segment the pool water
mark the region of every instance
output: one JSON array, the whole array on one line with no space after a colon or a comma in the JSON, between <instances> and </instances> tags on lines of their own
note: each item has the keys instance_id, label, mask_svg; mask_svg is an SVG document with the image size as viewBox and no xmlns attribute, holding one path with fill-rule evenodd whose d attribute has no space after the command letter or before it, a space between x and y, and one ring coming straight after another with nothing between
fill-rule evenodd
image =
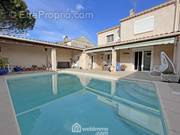
<instances>
[{"instance_id":1,"label":"pool water","mask_svg":"<svg viewBox=\"0 0 180 135\"><path fill-rule=\"evenodd\" d=\"M139 81L121 80L116 81L110 80L102 80L83 76L79 76L67 74L50 74L46 75L40 75L23 77L7 80L10 93L12 99L18 122L22 135L72 135L76 134L87 135L116 135L120 134L127 135L166 135L166 131L157 95L155 87L152 83L138 82ZM79 132L74 134L73 127L78 124L79 127L74 129Z\"/></svg>"}]
</instances>

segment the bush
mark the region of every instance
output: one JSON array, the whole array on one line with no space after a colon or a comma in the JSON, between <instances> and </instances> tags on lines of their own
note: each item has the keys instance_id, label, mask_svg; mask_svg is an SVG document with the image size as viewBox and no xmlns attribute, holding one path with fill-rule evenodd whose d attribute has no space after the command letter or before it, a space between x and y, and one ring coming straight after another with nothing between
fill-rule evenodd
<instances>
[{"instance_id":1,"label":"bush","mask_svg":"<svg viewBox=\"0 0 180 135\"><path fill-rule=\"evenodd\" d=\"M0 57L0 68L4 68L8 65L6 64L10 64L8 62L8 58Z\"/></svg>"}]
</instances>

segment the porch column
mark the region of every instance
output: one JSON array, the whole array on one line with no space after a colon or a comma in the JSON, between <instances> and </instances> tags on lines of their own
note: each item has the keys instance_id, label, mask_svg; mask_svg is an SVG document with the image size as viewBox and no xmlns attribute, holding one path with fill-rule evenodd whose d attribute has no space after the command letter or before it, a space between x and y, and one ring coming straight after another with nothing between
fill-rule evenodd
<instances>
[{"instance_id":1,"label":"porch column","mask_svg":"<svg viewBox=\"0 0 180 135\"><path fill-rule=\"evenodd\" d=\"M115 72L116 72L116 68L117 58L117 51L114 49L112 49L112 71Z\"/></svg>"},{"instance_id":2,"label":"porch column","mask_svg":"<svg viewBox=\"0 0 180 135\"><path fill-rule=\"evenodd\" d=\"M177 52L173 52L176 54L176 62L175 60L176 70L177 74L180 75L180 36L178 37L176 38L178 38L177 43L176 50L175 51Z\"/></svg>"},{"instance_id":3,"label":"porch column","mask_svg":"<svg viewBox=\"0 0 180 135\"><path fill-rule=\"evenodd\" d=\"M52 48L51 53L51 62L52 70L56 71L57 69L57 65L56 52L56 48Z\"/></svg>"},{"instance_id":4,"label":"porch column","mask_svg":"<svg viewBox=\"0 0 180 135\"><path fill-rule=\"evenodd\" d=\"M179 31L180 29L180 21L179 23L180 19L180 0L176 0L176 6L175 4L176 8L175 6L176 10L174 22L174 31Z\"/></svg>"}]
</instances>

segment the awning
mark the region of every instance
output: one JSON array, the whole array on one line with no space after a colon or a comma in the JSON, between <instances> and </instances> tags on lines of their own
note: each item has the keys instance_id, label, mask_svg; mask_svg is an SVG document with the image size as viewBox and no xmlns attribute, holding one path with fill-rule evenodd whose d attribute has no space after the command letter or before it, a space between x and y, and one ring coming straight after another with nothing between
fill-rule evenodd
<instances>
[{"instance_id":1,"label":"awning","mask_svg":"<svg viewBox=\"0 0 180 135\"><path fill-rule=\"evenodd\" d=\"M108 47L106 48L98 48L91 50L86 51L86 53L92 53L99 52L112 51L112 47Z\"/></svg>"},{"instance_id":2,"label":"awning","mask_svg":"<svg viewBox=\"0 0 180 135\"><path fill-rule=\"evenodd\" d=\"M116 46L115 49L115 50L124 49L132 48L143 47L153 46L158 45L173 44L175 43L175 38L174 37L172 38L160 39L151 41L147 41L139 43L135 43L123 45Z\"/></svg>"},{"instance_id":3,"label":"awning","mask_svg":"<svg viewBox=\"0 0 180 135\"><path fill-rule=\"evenodd\" d=\"M94 48L86 51L86 53L95 53L99 52L112 51L114 47L115 50L125 49L134 48L144 47L148 47L158 45L174 44L175 44L175 39L176 39L175 37L171 37L171 38L158 39L149 41L145 41L137 43L127 43L114 46L106 46L108 47L104 46L103 48Z\"/></svg>"}]
</instances>

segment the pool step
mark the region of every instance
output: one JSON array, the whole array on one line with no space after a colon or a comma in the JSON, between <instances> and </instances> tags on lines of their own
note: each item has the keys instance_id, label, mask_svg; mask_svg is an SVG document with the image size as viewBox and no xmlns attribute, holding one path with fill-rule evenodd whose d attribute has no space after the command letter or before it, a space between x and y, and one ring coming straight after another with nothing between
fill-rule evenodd
<instances>
[{"instance_id":1,"label":"pool step","mask_svg":"<svg viewBox=\"0 0 180 135\"><path fill-rule=\"evenodd\" d=\"M146 110L135 108L137 107L132 107L126 104L114 101L114 100L108 98L101 95L97 95L97 99L100 101L105 104L113 107L122 120L131 125L136 126L136 127L149 133L149 134L158 135L164 134L163 127L161 120L159 116L160 115L155 114L151 112L147 112Z\"/></svg>"},{"instance_id":2,"label":"pool step","mask_svg":"<svg viewBox=\"0 0 180 135\"><path fill-rule=\"evenodd\" d=\"M101 92L96 90L92 88L86 87L86 91L87 90L94 93L94 94L102 96L113 102L118 103L123 103L128 105L132 107L135 107L142 110L150 112L156 115L160 115L160 111L153 108L149 107L136 103L133 102L129 100L121 98L117 96L113 96L107 93Z\"/></svg>"},{"instance_id":3,"label":"pool step","mask_svg":"<svg viewBox=\"0 0 180 135\"><path fill-rule=\"evenodd\" d=\"M136 108L131 107L128 105L122 103L118 103L118 115L122 118L130 122L130 123L134 123L134 124L139 126L153 133L153 135L155 134L159 135L163 135L164 134L163 125L161 119L162 118L158 116L151 113L147 113L146 111L140 110Z\"/></svg>"}]
</instances>

